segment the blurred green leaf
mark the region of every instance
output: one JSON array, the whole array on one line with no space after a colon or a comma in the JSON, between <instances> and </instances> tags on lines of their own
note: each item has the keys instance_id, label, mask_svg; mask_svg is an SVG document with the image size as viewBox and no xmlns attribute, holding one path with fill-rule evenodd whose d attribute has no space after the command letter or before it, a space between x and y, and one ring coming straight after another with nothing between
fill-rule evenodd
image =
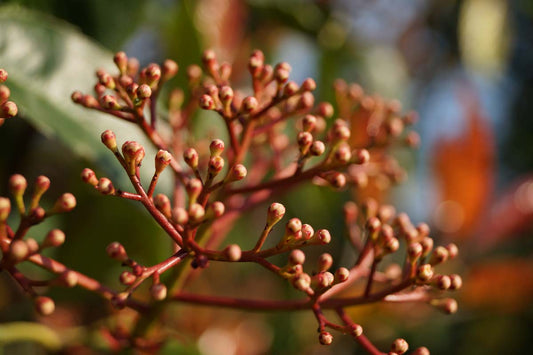
<instances>
[{"instance_id":1,"label":"blurred green leaf","mask_svg":"<svg viewBox=\"0 0 533 355\"><path fill-rule=\"evenodd\" d=\"M87 93L92 92L95 68L104 68L114 73L112 54L80 33L77 29L66 23L43 14L15 6L5 6L0 8L0 67L5 68L9 74L7 83L12 93L12 100L18 104L22 117L26 118L41 132L47 136L56 136L69 148L78 155L105 168L114 177L119 176L125 178L125 174L119 172L120 166L114 161L114 157L100 141L100 133L106 129L116 131L119 142L142 136L135 126L74 105L70 99L71 93L77 89ZM151 146L145 139L136 139L146 147ZM152 156L153 151L147 150L147 156Z\"/></svg>"}]
</instances>

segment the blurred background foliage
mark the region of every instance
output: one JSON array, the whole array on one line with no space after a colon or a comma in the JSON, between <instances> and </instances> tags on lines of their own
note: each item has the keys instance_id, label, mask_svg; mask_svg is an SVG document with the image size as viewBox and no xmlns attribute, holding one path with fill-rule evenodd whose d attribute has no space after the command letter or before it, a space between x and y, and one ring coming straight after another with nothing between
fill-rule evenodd
<instances>
[{"instance_id":1,"label":"blurred background foliage","mask_svg":"<svg viewBox=\"0 0 533 355\"><path fill-rule=\"evenodd\" d=\"M100 196L79 181L79 173L85 166L119 180L121 175L115 163L99 145L99 133L110 127L124 140L140 136L133 130L110 118L76 108L68 97L74 89L90 90L95 68L112 68L112 53L122 49L145 64L171 58L178 62L182 71L170 85L185 86L184 67L198 62L204 48L214 48L220 59L234 63L233 80L237 87L247 88L246 61L251 50L261 48L269 62L287 61L294 67L291 76L297 83L310 76L317 80L320 100L334 100L332 85L337 77L360 83L367 92L401 100L404 108L418 110L422 147L415 153L398 152L410 178L388 197L402 210L407 211L415 222L428 221L440 242L455 241L461 247L462 257L452 268L464 276L464 288L459 295L460 312L452 316L442 316L422 305L401 307L379 306L354 307L352 314L372 340L385 349L394 337L405 337L413 347L425 345L435 354L521 354L532 348L531 328L533 321L533 119L533 3L528 0L321 0L193 0L63 1L17 0L0 2L0 65L10 73L9 85L21 110L20 118L9 120L0 130L0 182L14 173L24 173L30 181L43 173L52 179L49 204L63 191L73 192L80 202L74 212L32 230L34 239L42 238L49 228L62 227L69 241L53 255L66 264L117 287L118 266L105 257L104 248L111 241L119 239L138 260L151 265L167 255L169 245L164 235L138 205ZM362 351L347 337L337 336L333 346L325 348L317 344L313 316L305 313L253 314L177 306L166 321L182 330L166 348L167 353L202 354L358 354ZM106 322L107 305L100 298L80 290L49 290L60 306L55 315L41 321L52 329L61 329L62 342L81 338L99 345L88 330ZM351 197L307 186L281 198L292 216L301 216L315 226L330 228L339 239L330 248L340 264L354 256L343 254L341 203ZM247 290L251 297L295 297L293 292L255 267L216 266L192 288L221 295ZM0 273L0 326L34 319L30 303L5 275ZM231 233L231 241L248 245L264 221L264 210L257 209ZM46 353L46 348L35 342L0 343L0 353ZM326 204L333 206L326 214L318 206ZM0 185L1 195L6 195L6 183ZM198 134L208 134L201 126Z\"/></svg>"}]
</instances>

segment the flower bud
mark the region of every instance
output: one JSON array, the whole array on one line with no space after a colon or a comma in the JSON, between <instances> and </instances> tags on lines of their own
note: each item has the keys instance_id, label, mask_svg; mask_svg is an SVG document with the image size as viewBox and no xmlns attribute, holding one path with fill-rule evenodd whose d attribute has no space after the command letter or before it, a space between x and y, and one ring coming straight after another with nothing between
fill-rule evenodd
<instances>
[{"instance_id":1,"label":"flower bud","mask_svg":"<svg viewBox=\"0 0 533 355\"><path fill-rule=\"evenodd\" d=\"M179 208L175 208L172 212L172 216L175 222L181 225L184 225L188 223L189 216L187 211L183 208L181 207L177 207Z\"/></svg>"},{"instance_id":2,"label":"flower bud","mask_svg":"<svg viewBox=\"0 0 533 355\"><path fill-rule=\"evenodd\" d=\"M248 68L253 78L254 78L258 77L261 72L262 69L264 64L264 55L261 51L257 50L254 50L249 59L248 64Z\"/></svg>"},{"instance_id":3,"label":"flower bud","mask_svg":"<svg viewBox=\"0 0 533 355\"><path fill-rule=\"evenodd\" d=\"M442 299L434 299L430 301L430 304L439 310L445 313L446 314L452 314L457 312L458 306L456 300L451 298L446 298Z\"/></svg>"},{"instance_id":4,"label":"flower bud","mask_svg":"<svg viewBox=\"0 0 533 355\"><path fill-rule=\"evenodd\" d=\"M307 240L311 239L314 235L315 234L314 230L312 226L308 224L303 224L301 230L301 236L303 240Z\"/></svg>"},{"instance_id":5,"label":"flower bud","mask_svg":"<svg viewBox=\"0 0 533 355\"><path fill-rule=\"evenodd\" d=\"M199 100L199 107L205 110L214 110L216 109L216 105L215 102L211 96L205 94L201 96Z\"/></svg>"},{"instance_id":6,"label":"flower bud","mask_svg":"<svg viewBox=\"0 0 533 355\"><path fill-rule=\"evenodd\" d=\"M334 277L334 282L335 284L344 282L348 280L350 273L350 272L347 268L343 267L340 267L340 268L336 270Z\"/></svg>"},{"instance_id":7,"label":"flower bud","mask_svg":"<svg viewBox=\"0 0 533 355\"><path fill-rule=\"evenodd\" d=\"M155 207L167 218L170 219L171 217L171 204L170 200L166 195L162 194L157 194L154 198L154 203Z\"/></svg>"},{"instance_id":8,"label":"flower bud","mask_svg":"<svg viewBox=\"0 0 533 355\"><path fill-rule=\"evenodd\" d=\"M252 96L249 96L245 98L242 103L242 109L244 113L251 113L257 109L258 107L258 102L256 98Z\"/></svg>"},{"instance_id":9,"label":"flower bud","mask_svg":"<svg viewBox=\"0 0 533 355\"><path fill-rule=\"evenodd\" d=\"M227 179L228 182L238 181L243 179L245 178L247 174L247 170L245 166L241 164L235 164L230 170Z\"/></svg>"},{"instance_id":10,"label":"flower bud","mask_svg":"<svg viewBox=\"0 0 533 355\"><path fill-rule=\"evenodd\" d=\"M410 262L413 263L417 261L422 255L423 249L421 244L416 242L409 244L408 248L407 249L407 254Z\"/></svg>"},{"instance_id":11,"label":"flower bud","mask_svg":"<svg viewBox=\"0 0 533 355\"><path fill-rule=\"evenodd\" d=\"M0 104L2 104L6 102L10 96L11 93L9 88L8 87L4 85L0 85Z\"/></svg>"},{"instance_id":12,"label":"flower bud","mask_svg":"<svg viewBox=\"0 0 533 355\"><path fill-rule=\"evenodd\" d=\"M435 265L440 264L444 262L448 259L449 254L448 250L444 247L440 246L437 246L433 251L430 258L430 264Z\"/></svg>"},{"instance_id":13,"label":"flower bud","mask_svg":"<svg viewBox=\"0 0 533 355\"><path fill-rule=\"evenodd\" d=\"M291 236L295 236L298 232L300 232L302 228L302 224L300 219L296 218L292 218L287 222L286 227L286 234Z\"/></svg>"},{"instance_id":14,"label":"flower bud","mask_svg":"<svg viewBox=\"0 0 533 355\"><path fill-rule=\"evenodd\" d=\"M111 95L104 95L101 99L101 104L103 108L110 110L120 110L122 107L119 103L116 97L115 97Z\"/></svg>"},{"instance_id":15,"label":"flower bud","mask_svg":"<svg viewBox=\"0 0 533 355\"><path fill-rule=\"evenodd\" d=\"M451 274L453 275L449 275L450 281L451 279L450 290L457 290L461 288L462 286L462 279L459 275L455 274Z\"/></svg>"},{"instance_id":16,"label":"flower bud","mask_svg":"<svg viewBox=\"0 0 533 355\"><path fill-rule=\"evenodd\" d=\"M333 263L333 259L331 255L328 253L324 253L320 255L318 259L318 272L321 272L326 271L330 269Z\"/></svg>"},{"instance_id":17,"label":"flower bud","mask_svg":"<svg viewBox=\"0 0 533 355\"><path fill-rule=\"evenodd\" d=\"M160 66L154 63L152 63L147 66L145 70L146 80L147 84L152 88L156 86L161 77L161 71Z\"/></svg>"},{"instance_id":18,"label":"flower bud","mask_svg":"<svg viewBox=\"0 0 533 355\"><path fill-rule=\"evenodd\" d=\"M0 118L11 118L17 115L18 111L18 107L15 103L11 101L7 101L1 105Z\"/></svg>"},{"instance_id":19,"label":"flower bud","mask_svg":"<svg viewBox=\"0 0 533 355\"><path fill-rule=\"evenodd\" d=\"M314 141L311 145L310 149L309 150L312 156L319 156L323 154L325 151L325 144L321 141Z\"/></svg>"},{"instance_id":20,"label":"flower bud","mask_svg":"<svg viewBox=\"0 0 533 355\"><path fill-rule=\"evenodd\" d=\"M313 137L310 132L302 131L304 132L299 132L297 136L297 141L301 155L306 154L313 141Z\"/></svg>"},{"instance_id":21,"label":"flower bud","mask_svg":"<svg viewBox=\"0 0 533 355\"><path fill-rule=\"evenodd\" d=\"M161 301L165 299L167 295L167 287L163 284L159 283L151 286L150 291L152 298L157 301Z\"/></svg>"},{"instance_id":22,"label":"flower bud","mask_svg":"<svg viewBox=\"0 0 533 355\"><path fill-rule=\"evenodd\" d=\"M219 97L221 101L224 105L229 105L232 101L234 97L234 93L233 89L229 86L222 86L219 92Z\"/></svg>"},{"instance_id":23,"label":"flower bud","mask_svg":"<svg viewBox=\"0 0 533 355\"><path fill-rule=\"evenodd\" d=\"M133 284L136 280L137 278L132 272L128 271L124 271L120 274L119 278L120 282L124 285L129 285Z\"/></svg>"},{"instance_id":24,"label":"flower bud","mask_svg":"<svg viewBox=\"0 0 533 355\"><path fill-rule=\"evenodd\" d=\"M224 204L220 201L214 201L209 205L207 213L208 218L217 218L221 217L224 213L225 212L225 208Z\"/></svg>"},{"instance_id":25,"label":"flower bud","mask_svg":"<svg viewBox=\"0 0 533 355\"><path fill-rule=\"evenodd\" d=\"M103 177L101 177L96 187L98 191L104 195L111 195L115 194L115 189L110 179Z\"/></svg>"},{"instance_id":26,"label":"flower bud","mask_svg":"<svg viewBox=\"0 0 533 355\"><path fill-rule=\"evenodd\" d=\"M215 157L211 157L208 163L208 171L211 175L215 176L219 174L223 168L224 166L224 160L222 157L218 156L213 156Z\"/></svg>"},{"instance_id":27,"label":"flower bud","mask_svg":"<svg viewBox=\"0 0 533 355\"><path fill-rule=\"evenodd\" d=\"M288 260L289 265L294 265L303 264L305 261L305 254L302 250L296 249L290 252Z\"/></svg>"},{"instance_id":28,"label":"flower bud","mask_svg":"<svg viewBox=\"0 0 533 355\"><path fill-rule=\"evenodd\" d=\"M202 69L197 65L189 65L191 66L187 67L186 73L190 84L193 84L198 82L202 76Z\"/></svg>"},{"instance_id":29,"label":"flower bud","mask_svg":"<svg viewBox=\"0 0 533 355\"><path fill-rule=\"evenodd\" d=\"M121 51L115 54L113 60L119 70L121 74L125 74L127 72L128 62L128 58L125 52Z\"/></svg>"},{"instance_id":30,"label":"flower bud","mask_svg":"<svg viewBox=\"0 0 533 355\"><path fill-rule=\"evenodd\" d=\"M188 180L185 186L187 192L189 197L190 204L195 203L197 198L200 194L203 188L202 182L199 179L193 178L189 180Z\"/></svg>"},{"instance_id":31,"label":"flower bud","mask_svg":"<svg viewBox=\"0 0 533 355\"><path fill-rule=\"evenodd\" d=\"M90 95L84 95L81 101L81 103L84 107L89 108L100 108L100 105L96 98Z\"/></svg>"},{"instance_id":32,"label":"flower bud","mask_svg":"<svg viewBox=\"0 0 533 355\"><path fill-rule=\"evenodd\" d=\"M317 119L315 116L311 115L306 115L302 120L302 126L303 130L307 132L311 132L315 129L317 121Z\"/></svg>"},{"instance_id":33,"label":"flower bud","mask_svg":"<svg viewBox=\"0 0 533 355\"><path fill-rule=\"evenodd\" d=\"M6 81L8 77L8 75L7 71L1 68L0 69L0 83L2 83Z\"/></svg>"},{"instance_id":34,"label":"flower bud","mask_svg":"<svg viewBox=\"0 0 533 355\"><path fill-rule=\"evenodd\" d=\"M54 229L50 231L49 231L45 237L42 243L42 247L44 248L49 247L57 247L61 245L65 242L65 236L64 232L58 229Z\"/></svg>"},{"instance_id":35,"label":"flower bud","mask_svg":"<svg viewBox=\"0 0 533 355\"><path fill-rule=\"evenodd\" d=\"M152 90L149 85L145 84L141 84L136 90L136 94L137 96L140 100L144 100L150 98L152 94Z\"/></svg>"},{"instance_id":36,"label":"flower bud","mask_svg":"<svg viewBox=\"0 0 533 355\"><path fill-rule=\"evenodd\" d=\"M282 219L286 211L285 207L282 204L278 203L272 203L269 208L267 214L267 226L271 227L272 226L274 225Z\"/></svg>"},{"instance_id":37,"label":"flower bud","mask_svg":"<svg viewBox=\"0 0 533 355\"><path fill-rule=\"evenodd\" d=\"M421 245L423 250L422 252L422 256L424 257L428 255L431 251L433 249L434 243L433 239L429 237L425 237L420 240L420 245Z\"/></svg>"},{"instance_id":38,"label":"flower bud","mask_svg":"<svg viewBox=\"0 0 533 355\"><path fill-rule=\"evenodd\" d=\"M331 240L331 236L328 230L324 229L322 229L317 231L313 238L321 244L326 244L330 243Z\"/></svg>"},{"instance_id":39,"label":"flower bud","mask_svg":"<svg viewBox=\"0 0 533 355\"><path fill-rule=\"evenodd\" d=\"M449 276L445 275L441 275L437 276L433 282L433 283L438 289L442 290L446 290L450 288L451 284L451 280Z\"/></svg>"},{"instance_id":40,"label":"flower bud","mask_svg":"<svg viewBox=\"0 0 533 355\"><path fill-rule=\"evenodd\" d=\"M325 345L331 345L333 341L333 337L332 334L326 331L322 331L319 335L319 340L320 344Z\"/></svg>"},{"instance_id":41,"label":"flower bud","mask_svg":"<svg viewBox=\"0 0 533 355\"><path fill-rule=\"evenodd\" d=\"M294 95L299 92L299 88L298 84L293 81L290 81L284 86L283 91L283 96L286 97L290 97Z\"/></svg>"},{"instance_id":42,"label":"flower bud","mask_svg":"<svg viewBox=\"0 0 533 355\"><path fill-rule=\"evenodd\" d=\"M370 153L365 149L357 149L352 152L352 156L354 164L358 164L360 165L367 164L370 160Z\"/></svg>"},{"instance_id":43,"label":"flower bud","mask_svg":"<svg viewBox=\"0 0 533 355\"><path fill-rule=\"evenodd\" d=\"M201 221L204 217L205 215L205 211L201 204L195 203L194 203L190 205L189 210L189 219L192 223L196 223Z\"/></svg>"},{"instance_id":44,"label":"flower bud","mask_svg":"<svg viewBox=\"0 0 533 355\"><path fill-rule=\"evenodd\" d=\"M126 141L122 146L122 151L125 161L127 165L129 175L134 175L136 171L136 167L140 165L145 155L145 151L143 146L138 143L134 141Z\"/></svg>"},{"instance_id":45,"label":"flower bud","mask_svg":"<svg viewBox=\"0 0 533 355\"><path fill-rule=\"evenodd\" d=\"M384 240L383 247L387 253L392 253L396 252L399 248L400 244L398 239L394 237L390 237L392 238L387 238Z\"/></svg>"},{"instance_id":46,"label":"flower bud","mask_svg":"<svg viewBox=\"0 0 533 355\"><path fill-rule=\"evenodd\" d=\"M114 89L115 87L115 82L112 76L106 72L102 70L98 70L100 71L97 71L97 76L100 84L106 88L110 89Z\"/></svg>"},{"instance_id":47,"label":"flower bud","mask_svg":"<svg viewBox=\"0 0 533 355\"><path fill-rule=\"evenodd\" d=\"M10 177L9 182L9 188L11 192L15 197L23 195L27 187L27 182L24 176L23 176L19 174L15 174Z\"/></svg>"},{"instance_id":48,"label":"flower bud","mask_svg":"<svg viewBox=\"0 0 533 355\"><path fill-rule=\"evenodd\" d=\"M160 174L170 163L172 159L172 156L168 151L164 150L159 150L155 158L155 170L156 174Z\"/></svg>"},{"instance_id":49,"label":"flower bud","mask_svg":"<svg viewBox=\"0 0 533 355\"><path fill-rule=\"evenodd\" d=\"M199 157L197 151L193 148L189 148L185 150L183 154L184 160L188 166L192 168L192 169L196 169L198 166Z\"/></svg>"},{"instance_id":50,"label":"flower bud","mask_svg":"<svg viewBox=\"0 0 533 355\"><path fill-rule=\"evenodd\" d=\"M216 156L220 156L221 154L224 150L225 146L223 141L219 139L216 139L212 141L209 148L210 149L210 153L212 157Z\"/></svg>"},{"instance_id":51,"label":"flower bud","mask_svg":"<svg viewBox=\"0 0 533 355\"><path fill-rule=\"evenodd\" d=\"M99 182L93 170L86 168L82 171L81 176L81 177L84 182L89 184L93 186L97 186Z\"/></svg>"},{"instance_id":52,"label":"flower bud","mask_svg":"<svg viewBox=\"0 0 533 355\"><path fill-rule=\"evenodd\" d=\"M277 64L274 69L274 76L275 80L279 83L284 83L288 80L291 69L291 67L288 63L284 62L280 62L282 63Z\"/></svg>"},{"instance_id":53,"label":"flower bud","mask_svg":"<svg viewBox=\"0 0 533 355\"><path fill-rule=\"evenodd\" d=\"M330 131L330 136L333 142L345 141L348 140L351 134L350 130L347 125L345 121L341 119L336 119Z\"/></svg>"},{"instance_id":54,"label":"flower bud","mask_svg":"<svg viewBox=\"0 0 533 355\"><path fill-rule=\"evenodd\" d=\"M433 276L434 272L432 266L429 264L425 264L418 267L416 276L419 281L423 283L428 282Z\"/></svg>"},{"instance_id":55,"label":"flower bud","mask_svg":"<svg viewBox=\"0 0 533 355\"><path fill-rule=\"evenodd\" d=\"M117 152L117 148L116 137L113 131L109 130L105 130L101 135L101 140L104 145L113 152Z\"/></svg>"},{"instance_id":56,"label":"flower bud","mask_svg":"<svg viewBox=\"0 0 533 355\"><path fill-rule=\"evenodd\" d=\"M78 284L79 278L77 273L71 270L67 270L61 274L58 279L59 282L65 287L71 288L76 286Z\"/></svg>"},{"instance_id":57,"label":"flower bud","mask_svg":"<svg viewBox=\"0 0 533 355\"><path fill-rule=\"evenodd\" d=\"M428 348L426 347L420 347L416 349L412 352L412 355L430 355L430 352Z\"/></svg>"},{"instance_id":58,"label":"flower bud","mask_svg":"<svg viewBox=\"0 0 533 355\"><path fill-rule=\"evenodd\" d=\"M179 69L178 65L175 61L168 59L167 59L163 62L162 71L162 80L166 81L170 79L176 75Z\"/></svg>"},{"instance_id":59,"label":"flower bud","mask_svg":"<svg viewBox=\"0 0 533 355\"><path fill-rule=\"evenodd\" d=\"M448 253L448 257L449 259L453 259L456 258L459 252L459 250L456 244L452 243L449 243L445 248L447 249Z\"/></svg>"},{"instance_id":60,"label":"flower bud","mask_svg":"<svg viewBox=\"0 0 533 355\"><path fill-rule=\"evenodd\" d=\"M341 144L336 150L334 154L335 161L340 164L344 164L343 165L348 163L352 157L351 151L349 145L347 144Z\"/></svg>"},{"instance_id":61,"label":"flower bud","mask_svg":"<svg viewBox=\"0 0 533 355\"><path fill-rule=\"evenodd\" d=\"M53 313L55 309L55 304L53 300L51 298L43 296L39 296L34 299L34 303L35 309L40 315L45 316L49 315Z\"/></svg>"},{"instance_id":62,"label":"flower bud","mask_svg":"<svg viewBox=\"0 0 533 355\"><path fill-rule=\"evenodd\" d=\"M303 91L314 91L316 88L316 83L313 78L308 78L303 81L303 82L300 89Z\"/></svg>"},{"instance_id":63,"label":"flower bud","mask_svg":"<svg viewBox=\"0 0 533 355\"><path fill-rule=\"evenodd\" d=\"M19 262L24 260L29 254L29 249L27 243L23 240L15 240L10 244L9 251L9 257L15 262Z\"/></svg>"},{"instance_id":64,"label":"flower bud","mask_svg":"<svg viewBox=\"0 0 533 355\"><path fill-rule=\"evenodd\" d=\"M33 238L27 238L26 237L25 242L28 248L28 251L29 255L35 254L35 253L39 251L39 243Z\"/></svg>"},{"instance_id":65,"label":"flower bud","mask_svg":"<svg viewBox=\"0 0 533 355\"><path fill-rule=\"evenodd\" d=\"M300 273L293 277L291 282L294 287L298 290L306 292L310 289L311 281L311 277L306 273Z\"/></svg>"},{"instance_id":66,"label":"flower bud","mask_svg":"<svg viewBox=\"0 0 533 355\"><path fill-rule=\"evenodd\" d=\"M398 338L392 343L391 348L391 352L394 352L400 355L406 353L408 349L408 344L404 339L400 338Z\"/></svg>"},{"instance_id":67,"label":"flower bud","mask_svg":"<svg viewBox=\"0 0 533 355\"><path fill-rule=\"evenodd\" d=\"M407 135L405 139L405 142L407 146L413 148L417 148L420 144L420 137L418 133L414 131L410 131Z\"/></svg>"},{"instance_id":68,"label":"flower bud","mask_svg":"<svg viewBox=\"0 0 533 355\"><path fill-rule=\"evenodd\" d=\"M242 252L240 246L236 244L232 244L227 246L224 250L224 254L229 261L235 262L240 260Z\"/></svg>"},{"instance_id":69,"label":"flower bud","mask_svg":"<svg viewBox=\"0 0 533 355\"><path fill-rule=\"evenodd\" d=\"M72 210L76 207L76 200L73 194L69 193L65 193L59 197L56 201L52 211L56 213L63 213L68 212Z\"/></svg>"},{"instance_id":70,"label":"flower bud","mask_svg":"<svg viewBox=\"0 0 533 355\"><path fill-rule=\"evenodd\" d=\"M106 252L108 256L118 261L123 262L127 260L128 260L128 256L126 252L124 247L118 242L113 242L106 247Z\"/></svg>"},{"instance_id":71,"label":"flower bud","mask_svg":"<svg viewBox=\"0 0 533 355\"><path fill-rule=\"evenodd\" d=\"M111 299L111 303L113 307L117 309L121 309L125 308L127 299L128 299L129 295L129 293L127 292L122 292L118 294L113 296Z\"/></svg>"}]
</instances>

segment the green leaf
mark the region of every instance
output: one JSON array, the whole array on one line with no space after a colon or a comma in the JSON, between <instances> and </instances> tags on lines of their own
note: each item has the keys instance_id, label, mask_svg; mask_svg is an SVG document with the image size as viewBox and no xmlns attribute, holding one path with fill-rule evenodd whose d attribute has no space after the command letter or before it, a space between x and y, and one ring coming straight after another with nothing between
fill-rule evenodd
<instances>
[{"instance_id":1,"label":"green leaf","mask_svg":"<svg viewBox=\"0 0 533 355\"><path fill-rule=\"evenodd\" d=\"M43 14L15 6L0 7L0 67L6 69L9 74L7 85L11 90L11 98L19 107L20 116L26 118L44 135L58 138L70 149L80 156L103 167L113 177L126 178L115 158L100 141L100 133L107 129L113 130L116 134L119 142L131 139L137 140L147 148L147 157L153 156L154 152L150 145L135 126L100 113L82 108L71 102L70 95L75 90L90 93L95 82L94 72L98 68L103 68L112 73L116 72L112 59L113 54L88 38L71 25Z\"/></svg>"}]
</instances>

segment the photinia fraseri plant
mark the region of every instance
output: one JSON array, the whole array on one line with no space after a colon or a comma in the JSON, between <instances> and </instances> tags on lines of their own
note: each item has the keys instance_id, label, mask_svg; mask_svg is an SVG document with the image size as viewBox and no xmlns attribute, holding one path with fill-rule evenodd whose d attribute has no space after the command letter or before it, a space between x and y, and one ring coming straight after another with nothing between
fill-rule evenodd
<instances>
[{"instance_id":1,"label":"photinia fraseri plant","mask_svg":"<svg viewBox=\"0 0 533 355\"><path fill-rule=\"evenodd\" d=\"M143 265L130 256L120 240L111 242L105 249L108 255L126 269L118 276L123 288L114 289L41 253L44 248L60 247L67 237L60 229L52 229L40 244L26 235L30 228L55 214L69 212L77 203L71 193L61 195L53 207L46 211L38 202L51 184L47 177L39 176L33 184L31 198L23 198L28 184L23 175L13 175L8 182L14 203L6 197L0 198L0 268L11 276L34 301L37 313L48 315L54 312L54 301L35 290L42 286L80 287L99 294L118 310L129 308L138 314L128 327L113 325L100 329L111 349L119 350L128 348L156 352L171 335L156 328L167 307L177 303L271 312L309 311L315 316L320 344L331 345L335 333L350 335L369 354L382 354L347 311L350 307L372 303L421 302L450 314L457 310L457 302L443 293L461 288L461 276L440 274L437 266L457 256L458 250L454 244L435 246L427 224L414 225L405 213L397 213L394 207L367 196L369 187L383 191L404 178L405 173L391 153L393 149L416 146L420 138L409 126L417 119L414 113L402 114L400 103L365 94L360 86L339 80L334 84L337 112L348 119L335 118L334 106L329 102L314 103L315 81L310 78L298 83L290 80L291 65L283 62L273 66L265 64L263 52L255 50L247 61L252 87L248 95L233 87L230 80L233 67L228 63L219 63L214 52L208 49L202 57L203 67L194 65L187 68L188 90L176 89L169 93L167 117L158 114L158 99L166 82L178 73L178 64L171 60L141 68L137 60L120 51L114 57L117 73L97 70L93 95L75 91L71 97L75 103L136 125L158 151L154 158L146 156L145 148L133 139L119 142L114 132L107 130L101 134L101 141L115 157L132 186L119 186L108 177L100 177L88 168L81 172L82 180L103 195L139 202L166 233L173 246L166 259L154 265ZM342 206L323 206L327 213L335 213L344 218L349 243L357 256L356 263L331 270L335 259L326 251L315 260L308 260L305 249L312 245L326 246L333 237L328 230L306 224L297 216L286 216L285 206L277 199L294 188L307 182L352 194L357 199ZM201 270L214 267L220 263L258 264L276 277L283 279L302 295L297 299L271 299L237 298L191 292L187 289L193 279L202 276ZM244 212L254 208L265 208L265 222L257 227L251 245L224 244ZM214 111L225 127L228 139L195 139L191 133L198 110ZM34 280L19 270L18 265L24 262L34 263L56 275L46 280ZM1 85L1 120L16 115L16 105L8 100L10 90ZM174 181L171 195L154 192L164 170L170 170ZM410 348L404 339L395 339L386 353L403 355ZM20 218L19 226L10 226L7 220L13 205ZM153 176L141 176L140 165L154 164ZM284 231L274 243L266 243L276 228ZM277 265L270 258L282 254L287 262ZM347 296L342 293L361 286L361 294ZM403 265L394 264L392 254L400 254ZM143 295L142 284L149 284L149 299ZM428 348L420 347L413 354L429 354ZM323 310L332 310L337 316L328 318ZM0 71L1 82L7 80L7 73Z\"/></svg>"}]
</instances>

